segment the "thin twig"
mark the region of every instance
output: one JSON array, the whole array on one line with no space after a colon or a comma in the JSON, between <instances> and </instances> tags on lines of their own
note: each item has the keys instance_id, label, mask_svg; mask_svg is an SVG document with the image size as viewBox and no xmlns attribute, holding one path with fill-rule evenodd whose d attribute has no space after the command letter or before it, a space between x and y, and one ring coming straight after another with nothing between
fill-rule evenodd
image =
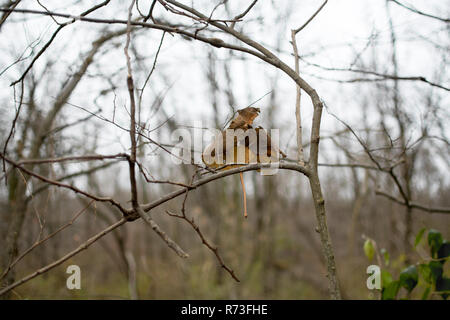
<instances>
[{"instance_id":1,"label":"thin twig","mask_svg":"<svg viewBox=\"0 0 450 320\"><path fill-rule=\"evenodd\" d=\"M301 90L300 86L296 83L296 107L295 111L296 119L296 123L297 145L297 155L299 164L302 165L305 163L303 152L302 131L301 110ZM296 31L291 29L291 40L293 48L294 53L295 65L295 72L300 76L299 67L299 56L297 44L296 39Z\"/></svg>"},{"instance_id":2,"label":"thin twig","mask_svg":"<svg viewBox=\"0 0 450 320\"><path fill-rule=\"evenodd\" d=\"M90 206L94 201L95 200L91 200L86 206L77 213L75 215L71 220L46 237L42 239L38 239L35 243L21 254L9 265L8 266L0 277L0 280L4 278L14 266L28 254L37 247L48 240L52 238L60 232L72 225Z\"/></svg>"},{"instance_id":3,"label":"thin twig","mask_svg":"<svg viewBox=\"0 0 450 320\"><path fill-rule=\"evenodd\" d=\"M300 27L294 30L295 34L295 35L305 28L317 15L324 7L327 4L328 0L325 0L323 3L309 19Z\"/></svg>"},{"instance_id":4,"label":"thin twig","mask_svg":"<svg viewBox=\"0 0 450 320\"><path fill-rule=\"evenodd\" d=\"M72 16L69 15L65 18L72 18L72 20L68 22L59 25L56 31L54 32L49 40L41 49L33 59L26 69L22 74L20 78L13 82L11 85L12 86L18 83L23 80L29 71L30 71L34 64L39 58L48 48L54 40L59 32L65 27L75 22L77 20ZM81 13L79 17L84 17L96 10L102 7L107 5L111 0L107 0ZM52 17L57 15L52 14L51 12L47 10L48 15ZM8 10L7 12L13 12L11 11L20 12L17 10ZM0 11L4 11L1 8Z\"/></svg>"},{"instance_id":5,"label":"thin twig","mask_svg":"<svg viewBox=\"0 0 450 320\"><path fill-rule=\"evenodd\" d=\"M101 197L93 195L76 187L66 184L47 178L32 171L20 165L14 161L6 157L0 152L0 157L13 166L27 174L36 178L46 183L53 185L71 190L76 193L81 194L91 199L102 202L108 202L119 209L125 216L129 215L130 211L122 207L122 205L111 197Z\"/></svg>"},{"instance_id":6,"label":"thin twig","mask_svg":"<svg viewBox=\"0 0 450 320\"><path fill-rule=\"evenodd\" d=\"M155 232L168 246L170 248L180 257L183 258L188 258L189 256L180 246L167 235L151 217L149 213L144 211L140 208L139 207L137 211L139 215Z\"/></svg>"},{"instance_id":7,"label":"thin twig","mask_svg":"<svg viewBox=\"0 0 450 320\"><path fill-rule=\"evenodd\" d=\"M163 32L155 57L153 63L152 68L145 81L141 89L140 90L139 100L138 104L141 105L142 97L144 90L146 86L156 67L157 60L161 49L166 32Z\"/></svg>"},{"instance_id":8,"label":"thin twig","mask_svg":"<svg viewBox=\"0 0 450 320\"><path fill-rule=\"evenodd\" d=\"M120 153L112 155L94 155L72 156L55 158L39 159L30 159L22 160L17 162L18 165L29 164L37 164L56 163L74 161L80 162L83 161L101 160L110 159L127 159L128 155L124 153Z\"/></svg>"},{"instance_id":9,"label":"thin twig","mask_svg":"<svg viewBox=\"0 0 450 320\"><path fill-rule=\"evenodd\" d=\"M231 25L231 28L234 28L236 23L237 22L241 20L244 16L248 14L248 13L254 6L257 2L259 0L254 0L245 11L234 17L233 21Z\"/></svg>"},{"instance_id":10,"label":"thin twig","mask_svg":"<svg viewBox=\"0 0 450 320\"><path fill-rule=\"evenodd\" d=\"M450 19L446 18L442 18L435 15L432 15L416 9L410 6L408 6L396 0L389 0L406 9L420 15L435 19L443 22L448 23L450 22Z\"/></svg>"},{"instance_id":11,"label":"thin twig","mask_svg":"<svg viewBox=\"0 0 450 320\"><path fill-rule=\"evenodd\" d=\"M200 238L202 242L207 248L213 252L217 259L221 267L226 270L235 281L240 282L240 281L232 269L227 266L220 255L217 246L210 243L205 237L199 227L195 222L193 218L188 218L186 214L186 202L189 192L187 188L182 204L181 215L175 214L170 212L166 210L166 213L171 216L179 218L187 222L193 228Z\"/></svg>"},{"instance_id":12,"label":"thin twig","mask_svg":"<svg viewBox=\"0 0 450 320\"><path fill-rule=\"evenodd\" d=\"M0 296L10 291L20 285L31 280L32 279L60 265L66 261L80 252L87 249L91 245L107 234L119 227L127 222L127 218L122 218L102 231L98 233L83 243L76 249L68 253L59 259L41 268L30 274L10 285L0 290Z\"/></svg>"},{"instance_id":13,"label":"thin twig","mask_svg":"<svg viewBox=\"0 0 450 320\"><path fill-rule=\"evenodd\" d=\"M131 154L128 160L129 166L129 173L131 192L131 198L133 209L137 210L139 206L138 201L138 196L137 191L135 171L136 153L136 120L135 118L136 108L134 90L134 86L132 74L131 60L129 54L128 50L131 40L131 24L132 10L134 6L136 0L132 0L128 12L127 30L126 37L126 43L124 48L124 52L126 59L127 68L128 72L127 79L127 84L130 100L130 132L129 130L131 145Z\"/></svg>"},{"instance_id":14,"label":"thin twig","mask_svg":"<svg viewBox=\"0 0 450 320\"><path fill-rule=\"evenodd\" d=\"M410 201L408 203L389 194L379 190L378 189L375 193L376 195L380 195L385 197L391 200L396 203L401 204L401 205L413 208L427 212L431 214L433 213L450 214L450 208L440 207L431 207Z\"/></svg>"}]
</instances>

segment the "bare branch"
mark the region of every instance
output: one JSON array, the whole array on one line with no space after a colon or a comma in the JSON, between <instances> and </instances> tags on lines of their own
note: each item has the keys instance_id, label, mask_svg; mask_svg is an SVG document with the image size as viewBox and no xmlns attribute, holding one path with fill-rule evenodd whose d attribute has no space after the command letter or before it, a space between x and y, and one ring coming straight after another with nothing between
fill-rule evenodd
<instances>
[{"instance_id":1,"label":"bare branch","mask_svg":"<svg viewBox=\"0 0 450 320\"><path fill-rule=\"evenodd\" d=\"M140 208L139 207L137 211L139 215L147 224L148 224L163 241L167 244L169 248L171 248L179 257L184 258L188 258L189 256L182 248L167 235L151 217L149 213L144 211Z\"/></svg>"},{"instance_id":2,"label":"bare branch","mask_svg":"<svg viewBox=\"0 0 450 320\"><path fill-rule=\"evenodd\" d=\"M138 101L139 106L141 105L143 93L146 86L156 67L157 60L163 43L166 32L163 32L157 51L155 55L155 56L152 67L141 89L138 89L141 91L139 97L139 103Z\"/></svg>"},{"instance_id":3,"label":"bare branch","mask_svg":"<svg viewBox=\"0 0 450 320\"><path fill-rule=\"evenodd\" d=\"M375 192L378 196L379 195L383 196L391 200L396 203L400 204L407 207L413 208L430 213L431 214L433 213L450 214L450 208L440 207L431 207L420 204L410 201L407 204L405 201L398 199L391 195L382 191L378 190Z\"/></svg>"},{"instance_id":4,"label":"bare branch","mask_svg":"<svg viewBox=\"0 0 450 320\"><path fill-rule=\"evenodd\" d=\"M131 61L128 51L129 46L131 39L131 24L132 10L136 0L132 0L129 9L128 13L127 30L127 38L126 43L124 48L124 52L126 59L128 73L127 78L127 85L130 98L130 132L129 130L131 145L131 154L128 160L129 166L129 171L131 190L131 198L133 209L136 210L138 209L138 198L135 173L136 149L136 123L135 116L136 108L134 90L134 86L132 74Z\"/></svg>"},{"instance_id":5,"label":"bare branch","mask_svg":"<svg viewBox=\"0 0 450 320\"><path fill-rule=\"evenodd\" d=\"M21 93L19 103L19 105L16 111L15 116L12 123L10 131L4 145L3 152L3 154L7 155L7 148L8 144L14 133L15 128L18 118L20 114L21 108L23 104L24 88L24 84L22 80L21 85ZM4 158L2 162L3 164L3 171L5 174L5 182L7 182L6 169L5 159Z\"/></svg>"},{"instance_id":6,"label":"bare branch","mask_svg":"<svg viewBox=\"0 0 450 320\"><path fill-rule=\"evenodd\" d=\"M448 23L450 22L450 19L446 18L442 18L434 15L432 15L416 9L410 6L408 6L396 0L387 0L393 2L398 5L408 10L420 15L435 19L443 22Z\"/></svg>"},{"instance_id":7,"label":"bare branch","mask_svg":"<svg viewBox=\"0 0 450 320\"><path fill-rule=\"evenodd\" d=\"M14 161L6 157L0 152L0 157L13 166L18 169L29 175L49 184L64 188L71 190L75 192L83 195L96 201L108 202L119 209L122 213L126 216L130 214L129 210L123 208L121 204L115 200L109 197L99 197L86 192L73 186L66 184L47 178L36 173L20 165Z\"/></svg>"},{"instance_id":8,"label":"bare branch","mask_svg":"<svg viewBox=\"0 0 450 320\"><path fill-rule=\"evenodd\" d=\"M60 232L69 227L87 210L94 201L95 200L91 200L86 206L77 213L75 215L70 221L59 228L55 231L44 238L43 239L39 239L30 247L21 254L10 264L8 266L0 277L0 280L4 278L13 267L28 254L41 244L52 238Z\"/></svg>"},{"instance_id":9,"label":"bare branch","mask_svg":"<svg viewBox=\"0 0 450 320\"><path fill-rule=\"evenodd\" d=\"M56 158L40 159L28 159L17 162L18 165L29 164L37 164L56 163L74 161L78 161L76 162L83 161L101 160L110 159L127 159L129 155L122 153L118 153L120 154L110 155L95 155L73 156Z\"/></svg>"},{"instance_id":10,"label":"bare branch","mask_svg":"<svg viewBox=\"0 0 450 320\"><path fill-rule=\"evenodd\" d=\"M248 14L248 13L254 6L257 2L259 0L254 0L245 11L234 17L233 21L231 25L231 28L235 28L234 27L237 21L240 21L244 16Z\"/></svg>"},{"instance_id":11,"label":"bare branch","mask_svg":"<svg viewBox=\"0 0 450 320\"><path fill-rule=\"evenodd\" d=\"M73 18L71 21L61 24L60 24L58 28L53 34L49 40L41 49L33 59L21 76L18 80L14 81L11 85L12 86L18 83L23 80L29 71L30 71L34 64L39 58L48 48L54 40L59 32L65 27L77 21L71 16L70 18ZM96 10L102 7L107 5L110 1L111 0L107 0L85 11L80 14L80 17L84 17ZM7 10L9 11L4 11L10 13L18 10ZM52 12L46 12L52 17L54 16L50 13ZM3 11L1 8L0 11Z\"/></svg>"},{"instance_id":12,"label":"bare branch","mask_svg":"<svg viewBox=\"0 0 450 320\"><path fill-rule=\"evenodd\" d=\"M195 189L212 181L243 172L249 171L253 171L258 170L262 168L269 167L267 164L258 163L256 164L251 164L243 166L212 174L202 179L198 180L192 184L189 188L183 188L173 192L161 197L157 200L150 203L141 205L142 209L147 212L156 207L185 193L189 189ZM279 169L291 170L299 172L309 177L310 173L309 168L292 163L279 163Z\"/></svg>"},{"instance_id":13,"label":"bare branch","mask_svg":"<svg viewBox=\"0 0 450 320\"><path fill-rule=\"evenodd\" d=\"M95 166L86 170L83 170L72 173L55 179L57 181L62 181L72 179L81 176L85 175L89 175L99 170L101 170L109 167L113 165L118 163L120 161L114 161L112 162L108 162L98 166ZM51 186L52 185L46 183L41 186L39 186L34 190L30 196L26 198L26 202L27 201L31 200L32 196L36 196L39 193L45 190Z\"/></svg>"},{"instance_id":14,"label":"bare branch","mask_svg":"<svg viewBox=\"0 0 450 320\"><path fill-rule=\"evenodd\" d=\"M20 285L31 280L36 277L60 265L66 261L80 252L86 249L91 245L104 236L127 222L127 218L123 218L116 222L87 240L76 249L68 253L64 256L57 260L39 269L23 278L4 288L0 290L0 296L10 291Z\"/></svg>"},{"instance_id":15,"label":"bare branch","mask_svg":"<svg viewBox=\"0 0 450 320\"><path fill-rule=\"evenodd\" d=\"M347 80L331 79L327 79L322 77L316 76L314 77L324 80L334 81L342 83L367 82L375 81L373 82L388 80L414 81L423 82L431 86L439 88L450 92L450 88L440 84L430 81L422 76L401 76L389 74L386 74L374 71L368 70L348 68L336 68L324 66L315 63L309 62L304 59L299 57L302 61L309 65L328 71L338 71L356 73L364 74L369 75L375 76L378 78L356 78Z\"/></svg>"},{"instance_id":16,"label":"bare branch","mask_svg":"<svg viewBox=\"0 0 450 320\"><path fill-rule=\"evenodd\" d=\"M21 1L22 0L18 0L14 1L11 1L8 5L10 11L8 11L4 12L0 19L0 30L4 23L7 19L9 16L14 10Z\"/></svg>"},{"instance_id":17,"label":"bare branch","mask_svg":"<svg viewBox=\"0 0 450 320\"><path fill-rule=\"evenodd\" d=\"M224 262L218 251L218 247L210 243L204 236L198 225L195 223L193 218L188 218L186 214L186 201L189 193L189 189L187 189L185 195L184 199L182 204L181 215L176 214L166 211L168 215L179 218L187 222L193 228L200 238L202 242L207 248L213 252L217 259L221 267L227 271L230 275L236 282L240 282L240 281L232 269L227 266Z\"/></svg>"},{"instance_id":18,"label":"bare branch","mask_svg":"<svg viewBox=\"0 0 450 320\"><path fill-rule=\"evenodd\" d=\"M309 19L300 27L294 30L294 36L306 27L317 15L324 7L327 4L328 0L325 0L323 3Z\"/></svg>"},{"instance_id":19,"label":"bare branch","mask_svg":"<svg viewBox=\"0 0 450 320\"><path fill-rule=\"evenodd\" d=\"M297 155L299 164L303 165L305 162L303 152L302 132L301 109L301 90L300 86L296 83L296 107L295 111L296 119L296 123L297 145ZM299 69L299 56L297 44L296 39L296 31L291 29L291 42L293 47L295 63L295 71L298 75L300 74Z\"/></svg>"}]
</instances>

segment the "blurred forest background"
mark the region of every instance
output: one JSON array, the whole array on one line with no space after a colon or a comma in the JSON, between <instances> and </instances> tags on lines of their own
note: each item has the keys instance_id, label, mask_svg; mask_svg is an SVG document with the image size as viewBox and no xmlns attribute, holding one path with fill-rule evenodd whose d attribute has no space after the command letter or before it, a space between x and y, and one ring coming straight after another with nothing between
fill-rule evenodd
<instances>
[{"instance_id":1,"label":"blurred forest background","mask_svg":"<svg viewBox=\"0 0 450 320\"><path fill-rule=\"evenodd\" d=\"M415 235L424 227L438 229L446 239L450 239L450 99L449 95L450 1L432 0L385 1L331 0L297 37L300 75L311 83L324 102L319 163L319 169L342 296L346 299L373 299L377 296L366 287L368 260L362 247L367 238L373 239L379 252L389 252L389 270L396 276L404 266L426 259L426 241L414 248ZM274 176L263 176L254 171L244 173L249 219L243 219L242 191L238 175L228 176L189 192L185 213L197 223L206 239L216 245L226 265L233 269L241 282L234 281L188 223L165 212L180 213L183 196L152 209L151 215L164 231L190 255L186 260L176 255L142 219L126 223L55 268L13 289L7 298L16 299L328 299L326 271L308 181L297 172L281 170ZM126 25L82 22L63 17L2 11L0 20L0 137L2 154L40 175L101 196L112 197L127 207L131 205L127 162L115 158L96 161L58 161L41 163L33 160L130 152L129 133L121 128L129 126L129 99L126 80L127 66L123 50L126 40ZM275 68L249 55L160 30L134 27L129 49L135 82L138 128L153 140L138 139L137 158L151 179L189 183L196 166L174 164L166 150L173 150L172 133L178 128L192 129L200 120L203 128L222 128L235 112L257 100L262 113L255 122L266 128L280 128L280 147L287 155L287 161L295 161L297 155L295 119L295 84ZM11 248L0 244L0 272L3 286L8 277L16 281L65 255L95 234L120 219L122 214L113 206L32 178L5 162L0 175L0 240L16 243ZM287 65L295 65L290 31L304 24L324 2L311 0L279 1L259 0L234 27L277 54ZM133 8L133 19L163 22L234 43L231 36L166 10L160 2L139 0ZM95 5L90 1L2 1L0 7L57 12L77 16ZM217 19L233 19L254 1L194 1L181 1ZM146 204L181 187L168 183L149 183L141 173L137 175L139 201ZM131 1L107 1L86 17L126 20ZM67 266L74 264L81 266L82 290L66 289ZM305 148L308 144L312 106L304 93L301 98ZM11 262L11 249L20 260L4 275ZM47 241L33 245L51 235Z\"/></svg>"}]
</instances>

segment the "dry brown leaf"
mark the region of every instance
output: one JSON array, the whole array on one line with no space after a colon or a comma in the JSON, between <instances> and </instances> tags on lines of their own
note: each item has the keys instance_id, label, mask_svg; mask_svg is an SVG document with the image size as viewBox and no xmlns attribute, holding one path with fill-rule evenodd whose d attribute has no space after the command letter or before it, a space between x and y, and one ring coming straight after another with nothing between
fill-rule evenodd
<instances>
[{"instance_id":1,"label":"dry brown leaf","mask_svg":"<svg viewBox=\"0 0 450 320\"><path fill-rule=\"evenodd\" d=\"M202 160L208 167L219 170L227 170L245 165L251 163L267 163L278 162L278 154L281 153L285 158L285 154L280 151L277 145L274 144L269 134L261 127L255 128L255 133L250 132L250 134L256 134L256 139L251 139L249 133L241 135L242 131L234 136L233 147L228 151L226 131L222 131L214 140L211 144L207 146L202 154ZM259 114L260 108L248 107L238 111L238 116L232 121L227 129L236 130L240 129L244 132L251 128L254 120ZM247 218L247 210L245 186L242 172L240 172L240 179L242 187L244 208L244 217ZM223 163L217 163L216 155L217 151L216 148L220 148L220 142L222 143L222 147L220 151L223 159ZM271 170L266 168L263 174L273 174ZM266 146L266 150L259 150L261 146ZM277 153L274 156L272 150Z\"/></svg>"},{"instance_id":2,"label":"dry brown leaf","mask_svg":"<svg viewBox=\"0 0 450 320\"><path fill-rule=\"evenodd\" d=\"M213 142L206 147L202 155L203 162L209 167L213 169L224 170L228 170L232 168L239 167L251 163L269 163L278 162L278 153L285 157L287 156L279 149L278 145L274 144L270 136L265 129L259 126L255 128L256 136L256 140L251 144L248 134L241 137L234 137L233 150L227 150L227 146L226 131L222 131L221 135L215 138ZM231 123L228 129L236 130L240 129L246 131L251 128L254 120L259 114L260 108L247 107L238 111L238 115ZM223 163L216 163L216 146L220 146L220 142L216 139L222 139L222 149L221 154L223 159ZM261 146L266 146L266 150L259 150ZM275 155L271 154L273 150L277 153Z\"/></svg>"},{"instance_id":3,"label":"dry brown leaf","mask_svg":"<svg viewBox=\"0 0 450 320\"><path fill-rule=\"evenodd\" d=\"M237 111L238 112L238 116L233 120L232 121L229 126L228 129L241 129L246 130L251 127L252 124L254 119L259 115L260 110L261 109L252 107L248 107Z\"/></svg>"}]
</instances>

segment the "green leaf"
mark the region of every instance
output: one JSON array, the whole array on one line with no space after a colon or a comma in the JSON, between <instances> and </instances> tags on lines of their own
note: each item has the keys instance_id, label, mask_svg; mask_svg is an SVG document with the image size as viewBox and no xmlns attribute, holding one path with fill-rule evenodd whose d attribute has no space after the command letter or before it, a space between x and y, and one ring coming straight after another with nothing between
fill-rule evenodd
<instances>
[{"instance_id":1,"label":"green leaf","mask_svg":"<svg viewBox=\"0 0 450 320\"><path fill-rule=\"evenodd\" d=\"M396 297L400 288L400 282L398 281L392 281L391 283L384 288L382 290L382 295L381 299L384 300L392 300L396 299Z\"/></svg>"},{"instance_id":2,"label":"green leaf","mask_svg":"<svg viewBox=\"0 0 450 320\"><path fill-rule=\"evenodd\" d=\"M431 249L431 254L434 259L436 256L436 254L440 248L443 242L443 238L441 233L439 231L432 229L430 229L428 235L428 243Z\"/></svg>"},{"instance_id":3,"label":"green leaf","mask_svg":"<svg viewBox=\"0 0 450 320\"><path fill-rule=\"evenodd\" d=\"M446 240L444 240L442 244L437 253L437 257L440 259L446 258L450 256L450 242L449 242ZM440 262L444 263L446 261L444 260Z\"/></svg>"},{"instance_id":4,"label":"green leaf","mask_svg":"<svg viewBox=\"0 0 450 320\"><path fill-rule=\"evenodd\" d=\"M438 282L436 281L441 278L443 273L443 264L442 264L438 261L430 261L428 265L430 269L432 281L434 283Z\"/></svg>"},{"instance_id":5,"label":"green leaf","mask_svg":"<svg viewBox=\"0 0 450 320\"><path fill-rule=\"evenodd\" d=\"M431 287L430 286L425 289L423 294L421 298L422 300L426 300L428 297L431 290Z\"/></svg>"},{"instance_id":6,"label":"green leaf","mask_svg":"<svg viewBox=\"0 0 450 320\"><path fill-rule=\"evenodd\" d=\"M430 284L434 283L433 282L432 272L430 267L429 264L420 264L419 267L419 272L422 277L424 280L426 282Z\"/></svg>"},{"instance_id":7,"label":"green leaf","mask_svg":"<svg viewBox=\"0 0 450 320\"><path fill-rule=\"evenodd\" d=\"M393 279L391 274L387 271L386 270L382 270L381 272L382 288L383 288L387 287L391 282L392 284Z\"/></svg>"},{"instance_id":8,"label":"green leaf","mask_svg":"<svg viewBox=\"0 0 450 320\"><path fill-rule=\"evenodd\" d=\"M364 250L365 254L369 260L370 261L372 261L373 258L375 253L375 250L373 242L371 239L367 239L364 244Z\"/></svg>"},{"instance_id":9,"label":"green leaf","mask_svg":"<svg viewBox=\"0 0 450 320\"><path fill-rule=\"evenodd\" d=\"M412 265L402 270L400 274L400 285L408 290L408 292L411 292L417 284L418 280L418 271L416 265Z\"/></svg>"},{"instance_id":10,"label":"green leaf","mask_svg":"<svg viewBox=\"0 0 450 320\"><path fill-rule=\"evenodd\" d=\"M423 237L424 231L425 233L426 229L425 227L421 229L420 230L416 236L414 244L414 247L418 247L417 246L421 241Z\"/></svg>"}]
</instances>

